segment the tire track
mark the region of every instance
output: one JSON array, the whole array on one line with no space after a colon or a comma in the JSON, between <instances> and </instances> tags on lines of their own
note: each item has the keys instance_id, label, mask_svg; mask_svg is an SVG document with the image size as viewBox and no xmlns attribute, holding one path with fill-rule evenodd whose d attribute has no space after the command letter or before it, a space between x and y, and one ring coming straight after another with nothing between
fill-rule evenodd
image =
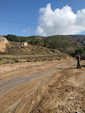
<instances>
[{"instance_id":1,"label":"tire track","mask_svg":"<svg viewBox=\"0 0 85 113\"><path fill-rule=\"evenodd\" d=\"M57 74L61 71L70 67L74 65L74 62L71 64L57 67L53 67L49 69L39 72L36 73L31 75L27 75L24 77L18 77L6 80L4 80L0 81L0 98L2 99L3 96L6 95L7 91L8 93L8 94L18 86L25 85L23 84L30 83L34 83L32 82L36 81L36 86L34 87L37 87L31 90L28 90L31 92L22 98L21 97L11 105L10 105L6 108L5 109L3 105L1 112L2 111L4 111L0 113L9 113L7 112L12 113L20 113L16 111L18 110L16 109L20 108L20 106L23 100L24 102L25 98L27 103L26 106L26 108L30 105L28 101L29 99L30 101L31 104L32 102L30 99L30 98L34 99L32 98L37 96L38 99L37 92L41 90L37 90L42 88L41 87L49 81L51 77L52 77L56 74ZM34 104L37 100L37 99L33 100L35 101ZM35 80L40 79L37 81ZM17 97L18 92L16 95ZM43 91L39 92L42 93L42 92ZM6 101L8 101L7 99ZM25 113L24 111L23 113Z\"/></svg>"}]
</instances>

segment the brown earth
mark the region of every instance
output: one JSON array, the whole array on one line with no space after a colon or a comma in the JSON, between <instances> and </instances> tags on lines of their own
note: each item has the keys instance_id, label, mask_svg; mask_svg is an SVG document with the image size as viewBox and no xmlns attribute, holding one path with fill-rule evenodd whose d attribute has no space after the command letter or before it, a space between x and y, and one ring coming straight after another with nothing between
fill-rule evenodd
<instances>
[{"instance_id":1,"label":"brown earth","mask_svg":"<svg viewBox=\"0 0 85 113\"><path fill-rule=\"evenodd\" d=\"M76 69L76 61L73 59L71 57L69 61L69 59L65 60L55 61L35 62L22 63L12 64L8 64L0 65L0 113L85 113L85 61L81 61L82 68L80 69Z\"/></svg>"},{"instance_id":2,"label":"brown earth","mask_svg":"<svg viewBox=\"0 0 85 113\"><path fill-rule=\"evenodd\" d=\"M0 52L5 52L7 47L6 47L9 43L7 39L3 37L0 36Z\"/></svg>"}]
</instances>

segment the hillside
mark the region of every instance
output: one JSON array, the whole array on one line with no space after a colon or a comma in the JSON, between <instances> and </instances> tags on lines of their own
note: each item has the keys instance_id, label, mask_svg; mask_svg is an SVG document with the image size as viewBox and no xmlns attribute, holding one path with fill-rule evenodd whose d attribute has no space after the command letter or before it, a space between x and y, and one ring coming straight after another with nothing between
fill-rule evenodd
<instances>
[{"instance_id":1,"label":"hillside","mask_svg":"<svg viewBox=\"0 0 85 113\"><path fill-rule=\"evenodd\" d=\"M60 35L56 36L42 37L38 36L24 37L17 36L13 35L7 35L7 37L6 35L4 39L3 37L1 38L9 41L9 44L7 45L5 44L5 47L3 53L1 50L0 54L4 55L5 56L0 56L1 63L0 64L7 63L12 62L10 63L25 61L46 61L51 60L49 61L63 58L66 58L67 55L65 54L68 54L72 56L75 56L79 51L82 55L82 59L85 59L85 36L73 35L64 36ZM4 46L0 46L3 47L4 47Z\"/></svg>"},{"instance_id":2,"label":"hillside","mask_svg":"<svg viewBox=\"0 0 85 113\"><path fill-rule=\"evenodd\" d=\"M7 35L6 37L9 41L22 42L27 42L32 45L36 45L49 48L53 49L57 49L61 51L68 52L74 52L76 49L81 48L85 46L85 36L81 35L59 35L55 36L43 37L35 36L27 37L23 37L12 35Z\"/></svg>"},{"instance_id":3,"label":"hillside","mask_svg":"<svg viewBox=\"0 0 85 113\"><path fill-rule=\"evenodd\" d=\"M10 41L9 39L9 45L6 45L5 51L2 52L1 50L0 55L0 64L12 63L13 65L13 63L24 62L31 62L42 61L46 61L59 60L63 58L65 58L68 56L66 55L65 54L60 52L59 50L49 49L48 48L36 45L29 44L28 42L20 42Z\"/></svg>"},{"instance_id":4,"label":"hillside","mask_svg":"<svg viewBox=\"0 0 85 113\"><path fill-rule=\"evenodd\" d=\"M12 35L6 35L8 36L4 36L10 41L15 42L26 42L32 45L35 45L39 47L45 47L49 49L53 49L58 50L65 53L71 54L75 52L75 50L80 48L80 49L85 47L85 36L83 35L59 35L46 37L34 36L27 37L23 37Z\"/></svg>"},{"instance_id":5,"label":"hillside","mask_svg":"<svg viewBox=\"0 0 85 113\"><path fill-rule=\"evenodd\" d=\"M54 47L52 48L59 49L61 51L68 52L72 52L79 48L82 48L84 46L81 42L80 43L78 39L77 41L77 38L73 38L73 36L51 36L49 37L44 37L44 42L48 43L49 47ZM84 38L82 38L83 42L84 40ZM81 38L78 38L79 39L81 40ZM76 35L76 37L77 37L77 36Z\"/></svg>"}]
</instances>

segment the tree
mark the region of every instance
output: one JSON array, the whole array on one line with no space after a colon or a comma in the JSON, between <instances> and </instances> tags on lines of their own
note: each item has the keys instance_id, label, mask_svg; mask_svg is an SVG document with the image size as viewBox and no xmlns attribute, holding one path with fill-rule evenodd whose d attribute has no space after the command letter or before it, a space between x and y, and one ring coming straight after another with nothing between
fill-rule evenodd
<instances>
[{"instance_id":1,"label":"tree","mask_svg":"<svg viewBox=\"0 0 85 113\"><path fill-rule=\"evenodd\" d=\"M83 54L84 52L83 48L78 48L80 49L75 50L75 54Z\"/></svg>"}]
</instances>

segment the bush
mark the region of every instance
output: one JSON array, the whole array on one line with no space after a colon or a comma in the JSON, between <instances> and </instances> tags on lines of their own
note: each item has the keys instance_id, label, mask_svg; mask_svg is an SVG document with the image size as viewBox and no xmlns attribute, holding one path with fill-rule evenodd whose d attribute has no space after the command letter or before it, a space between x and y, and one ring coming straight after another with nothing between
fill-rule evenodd
<instances>
[{"instance_id":1,"label":"bush","mask_svg":"<svg viewBox=\"0 0 85 113\"><path fill-rule=\"evenodd\" d=\"M83 48L78 48L80 49L75 50L75 54L83 54L84 52Z\"/></svg>"}]
</instances>

